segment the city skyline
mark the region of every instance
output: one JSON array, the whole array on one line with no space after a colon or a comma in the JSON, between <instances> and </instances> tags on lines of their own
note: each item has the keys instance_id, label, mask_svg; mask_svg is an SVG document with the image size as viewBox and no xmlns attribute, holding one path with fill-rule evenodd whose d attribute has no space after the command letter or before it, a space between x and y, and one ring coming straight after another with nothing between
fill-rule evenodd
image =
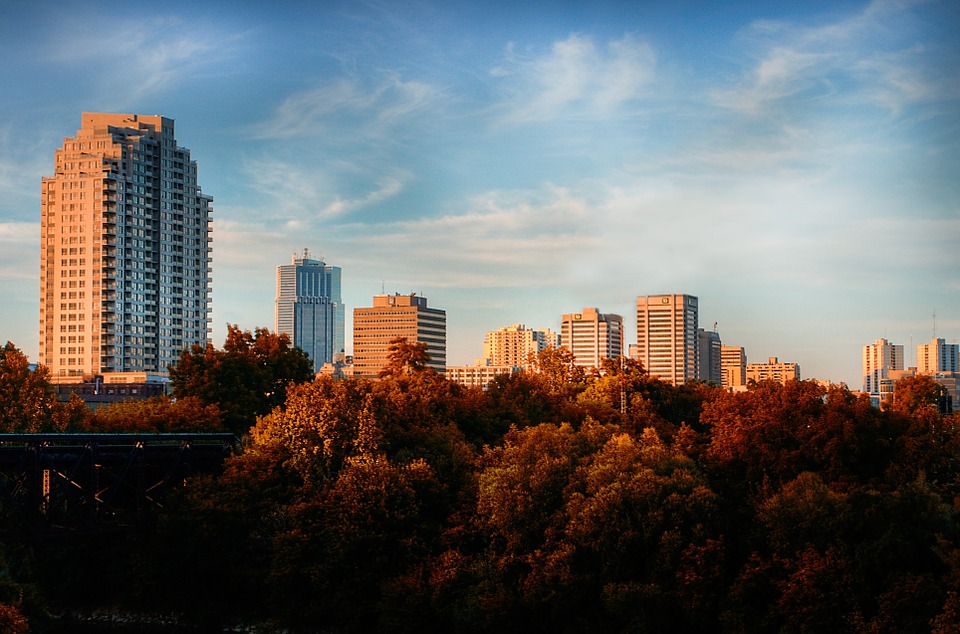
<instances>
[{"instance_id":1,"label":"city skyline","mask_svg":"<svg viewBox=\"0 0 960 634\"><path fill-rule=\"evenodd\" d=\"M861 386L861 348L881 337L905 347L905 366L915 365L915 346L936 336L955 343L960 335L960 94L957 5L949 2L793 2L672 5L601 2L580 8L533 3L494 10L482 3L294 4L223 12L219 5L95 2L72 6L40 1L0 12L1 83L6 89L0 112L0 335L38 361L40 179L53 173L50 158L63 139L76 133L80 112L156 114L176 120L178 140L190 148L204 193L213 197L213 344L222 345L229 322L248 330L273 324L275 265L305 246L342 268L348 332L353 311L379 292L419 292L448 313L448 365L467 365L482 354L484 333L516 322L559 331L561 315L588 305L624 317L624 349L634 341L637 296L679 292L698 297L701 328L716 322L723 345L743 346L751 362L775 357L801 365L803 375Z\"/></svg>"}]
</instances>

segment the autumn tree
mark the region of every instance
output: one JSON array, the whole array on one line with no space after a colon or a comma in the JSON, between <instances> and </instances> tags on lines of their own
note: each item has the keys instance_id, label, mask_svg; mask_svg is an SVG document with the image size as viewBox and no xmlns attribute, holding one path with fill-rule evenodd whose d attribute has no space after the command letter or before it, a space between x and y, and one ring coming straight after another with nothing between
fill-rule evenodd
<instances>
[{"instance_id":1,"label":"autumn tree","mask_svg":"<svg viewBox=\"0 0 960 634\"><path fill-rule=\"evenodd\" d=\"M222 431L221 415L217 406L204 404L198 397L188 396L176 400L165 395L143 400L127 400L111 404L97 409L88 424L91 431L106 433L119 432L172 433L179 432L213 432Z\"/></svg>"},{"instance_id":2,"label":"autumn tree","mask_svg":"<svg viewBox=\"0 0 960 634\"><path fill-rule=\"evenodd\" d=\"M14 344L8 341L0 351L0 432L7 433L15 432L28 433L55 431L54 426L57 401L49 381L49 370L42 364L31 370L28 359Z\"/></svg>"},{"instance_id":3,"label":"autumn tree","mask_svg":"<svg viewBox=\"0 0 960 634\"><path fill-rule=\"evenodd\" d=\"M285 402L287 386L313 379L312 364L304 352L293 346L285 333L275 334L264 328L257 328L255 332L243 331L236 325L228 325L228 331L223 350L218 350L209 344L205 347L195 346L182 353L178 364L169 368L174 397L196 396L205 404L218 406L222 414L225 428L239 434L246 433L257 417L265 414Z\"/></svg>"},{"instance_id":4,"label":"autumn tree","mask_svg":"<svg viewBox=\"0 0 960 634\"><path fill-rule=\"evenodd\" d=\"M394 337L389 343L388 348L387 363L379 373L379 378L384 378L429 370L428 365L430 361L426 342L412 341L406 337Z\"/></svg>"}]
</instances>

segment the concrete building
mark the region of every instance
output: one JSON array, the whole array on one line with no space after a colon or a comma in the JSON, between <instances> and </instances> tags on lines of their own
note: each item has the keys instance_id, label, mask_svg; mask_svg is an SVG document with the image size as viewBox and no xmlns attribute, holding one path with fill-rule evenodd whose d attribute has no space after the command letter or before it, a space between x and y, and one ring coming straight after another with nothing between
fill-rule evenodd
<instances>
[{"instance_id":1,"label":"concrete building","mask_svg":"<svg viewBox=\"0 0 960 634\"><path fill-rule=\"evenodd\" d=\"M722 385L723 376L722 367L722 343L719 335L715 330L709 331L700 328L698 332L699 366L697 378L701 381L719 386Z\"/></svg>"},{"instance_id":2,"label":"concrete building","mask_svg":"<svg viewBox=\"0 0 960 634\"><path fill-rule=\"evenodd\" d=\"M798 364L792 363L779 362L778 357L769 357L767 363L759 363L747 364L746 369L746 378L747 382L754 381L759 383L764 381L771 380L784 384L788 381L793 380L800 380L800 369Z\"/></svg>"},{"instance_id":3,"label":"concrete building","mask_svg":"<svg viewBox=\"0 0 960 634\"><path fill-rule=\"evenodd\" d=\"M903 346L892 344L882 337L871 344L863 346L862 353L862 391L867 394L882 399L892 393L891 371L899 371L904 369L904 357Z\"/></svg>"},{"instance_id":4,"label":"concrete building","mask_svg":"<svg viewBox=\"0 0 960 634\"><path fill-rule=\"evenodd\" d=\"M586 368L600 368L603 359L620 357L623 353L623 337L622 316L615 314L602 314L595 308L585 308L579 313L564 314L561 321L560 344L574 354L574 364Z\"/></svg>"},{"instance_id":5,"label":"concrete building","mask_svg":"<svg viewBox=\"0 0 960 634\"><path fill-rule=\"evenodd\" d=\"M470 387L485 389L497 376L512 374L523 371L522 367L509 365L495 365L478 362L475 366L447 366L446 371L446 379Z\"/></svg>"},{"instance_id":6,"label":"concrete building","mask_svg":"<svg viewBox=\"0 0 960 634\"><path fill-rule=\"evenodd\" d=\"M733 346L721 345L721 365L722 379L721 384L723 388L728 389L738 388L746 385L746 372L747 360L744 347L738 346Z\"/></svg>"},{"instance_id":7,"label":"concrete building","mask_svg":"<svg viewBox=\"0 0 960 634\"><path fill-rule=\"evenodd\" d=\"M933 338L929 344L918 344L917 349L917 374L923 374L956 373L960 372L960 364L957 359L960 355L960 344L948 344L943 338Z\"/></svg>"},{"instance_id":8,"label":"concrete building","mask_svg":"<svg viewBox=\"0 0 960 634\"><path fill-rule=\"evenodd\" d=\"M446 314L444 310L428 307L427 299L414 293L408 295L377 295L373 297L373 307L354 308L353 331L353 362L354 376L376 378L388 362L388 351L391 339L404 336L408 341L426 344L429 357L429 367L440 373L444 373L446 365Z\"/></svg>"},{"instance_id":9,"label":"concrete building","mask_svg":"<svg viewBox=\"0 0 960 634\"><path fill-rule=\"evenodd\" d=\"M67 137L55 153L54 175L41 179L40 362L49 368L54 382L81 381L87 376L139 372L163 377L169 365L178 362L182 350L207 343L210 331L211 297L211 197L203 194L197 180L198 167L187 149L178 145L174 131L174 120L160 116L82 113L80 129L74 137Z\"/></svg>"},{"instance_id":10,"label":"concrete building","mask_svg":"<svg viewBox=\"0 0 960 634\"><path fill-rule=\"evenodd\" d=\"M694 296L683 294L662 294L637 297L637 339L635 359L639 361L650 375L677 385L693 380L698 377L700 359L698 335L698 299Z\"/></svg>"},{"instance_id":11,"label":"concrete building","mask_svg":"<svg viewBox=\"0 0 960 634\"><path fill-rule=\"evenodd\" d=\"M291 264L278 266L276 273L275 329L277 333L286 333L294 344L306 353L312 361L315 374L327 363L332 363L336 354L344 353L344 334L345 310L341 296L341 268L327 265L321 260L309 258L309 252L305 249L301 257L293 254Z\"/></svg>"},{"instance_id":12,"label":"concrete building","mask_svg":"<svg viewBox=\"0 0 960 634\"><path fill-rule=\"evenodd\" d=\"M530 360L539 352L549 347L558 347L560 343L560 335L548 329L528 329L522 324L515 324L510 326L487 332L484 343L484 354L485 364L494 367L518 367L530 369L535 365Z\"/></svg>"}]
</instances>

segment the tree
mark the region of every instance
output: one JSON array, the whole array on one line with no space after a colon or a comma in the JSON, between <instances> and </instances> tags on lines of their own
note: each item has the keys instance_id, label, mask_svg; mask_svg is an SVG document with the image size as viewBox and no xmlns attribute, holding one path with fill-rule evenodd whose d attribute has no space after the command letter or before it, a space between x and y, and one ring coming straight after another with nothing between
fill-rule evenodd
<instances>
[{"instance_id":1,"label":"tree","mask_svg":"<svg viewBox=\"0 0 960 634\"><path fill-rule=\"evenodd\" d=\"M30 433L54 431L54 414L57 404L56 397L49 382L49 370L40 364L34 371L30 368L28 358L12 343L8 341L0 351L0 432L7 433L17 432Z\"/></svg>"},{"instance_id":2,"label":"tree","mask_svg":"<svg viewBox=\"0 0 960 634\"><path fill-rule=\"evenodd\" d=\"M160 396L144 400L130 400L114 403L96 410L89 424L91 431L104 433L113 432L137 432L160 433L185 432L211 432L222 431L221 413L216 405L206 405L198 397L188 396L176 400L166 396Z\"/></svg>"},{"instance_id":3,"label":"tree","mask_svg":"<svg viewBox=\"0 0 960 634\"><path fill-rule=\"evenodd\" d=\"M254 333L243 331L237 326L228 324L228 332L223 351L219 351L209 344L205 347L195 346L182 353L178 365L170 367L171 384L175 398L195 396L208 405L217 405L223 414L223 423L228 430L238 434L246 433L258 417L268 413L275 407L285 402L287 386L309 381L313 378L312 364L305 353L291 344L288 335L271 333L267 328L257 328Z\"/></svg>"},{"instance_id":4,"label":"tree","mask_svg":"<svg viewBox=\"0 0 960 634\"><path fill-rule=\"evenodd\" d=\"M388 351L388 363L379 373L379 378L384 378L429 370L434 371L428 367L429 359L426 342L411 341L406 337L395 337L389 342Z\"/></svg>"}]
</instances>

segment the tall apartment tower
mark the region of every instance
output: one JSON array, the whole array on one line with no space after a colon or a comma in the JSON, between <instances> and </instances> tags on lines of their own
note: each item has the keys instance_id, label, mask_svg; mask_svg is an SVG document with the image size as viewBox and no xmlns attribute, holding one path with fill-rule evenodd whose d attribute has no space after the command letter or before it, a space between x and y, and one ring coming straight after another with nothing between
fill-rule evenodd
<instances>
[{"instance_id":1,"label":"tall apartment tower","mask_svg":"<svg viewBox=\"0 0 960 634\"><path fill-rule=\"evenodd\" d=\"M657 377L664 381L679 385L697 378L699 365L698 318L698 297L682 294L659 295L641 296L637 298L637 331L636 358L651 376Z\"/></svg>"},{"instance_id":2,"label":"tall apartment tower","mask_svg":"<svg viewBox=\"0 0 960 634\"><path fill-rule=\"evenodd\" d=\"M522 324L515 324L510 326L487 332L484 344L484 356L490 366L507 366L525 368L531 368L531 356L535 356L539 352L549 347L558 347L560 343L560 335L547 329L528 329Z\"/></svg>"},{"instance_id":3,"label":"tall apartment tower","mask_svg":"<svg viewBox=\"0 0 960 634\"><path fill-rule=\"evenodd\" d=\"M608 358L615 359L623 355L623 337L622 316L615 314L602 314L595 308L584 308L581 313L563 314L561 324L560 343L574 355L574 364L586 368L601 368L602 360Z\"/></svg>"},{"instance_id":4,"label":"tall apartment tower","mask_svg":"<svg viewBox=\"0 0 960 634\"><path fill-rule=\"evenodd\" d=\"M390 340L404 336L408 341L426 344L430 367L443 375L446 365L446 314L444 310L428 307L427 299L414 293L409 295L374 295L372 307L355 308L353 323L353 364L355 376L373 378L387 365Z\"/></svg>"},{"instance_id":5,"label":"tall apartment tower","mask_svg":"<svg viewBox=\"0 0 960 634\"><path fill-rule=\"evenodd\" d=\"M960 344L947 344L943 338L933 338L929 344L918 344L917 349L917 374L923 374L956 373L960 371Z\"/></svg>"},{"instance_id":6,"label":"tall apartment tower","mask_svg":"<svg viewBox=\"0 0 960 634\"><path fill-rule=\"evenodd\" d=\"M742 346L733 346L721 345L721 368L722 376L721 385L724 389L738 387L746 385L746 370L747 362L745 350Z\"/></svg>"},{"instance_id":7,"label":"tall apartment tower","mask_svg":"<svg viewBox=\"0 0 960 634\"><path fill-rule=\"evenodd\" d=\"M705 382L720 386L723 378L722 367L722 344L719 334L714 330L710 331L700 328L698 332L698 345L700 354L698 374L698 379Z\"/></svg>"},{"instance_id":8,"label":"tall apartment tower","mask_svg":"<svg viewBox=\"0 0 960 634\"><path fill-rule=\"evenodd\" d=\"M885 339L881 338L870 344L863 347L862 364L863 392L873 395L880 395L884 380L889 379L889 371L904 370L904 355L903 346L891 344Z\"/></svg>"},{"instance_id":9,"label":"tall apartment tower","mask_svg":"<svg viewBox=\"0 0 960 634\"><path fill-rule=\"evenodd\" d=\"M344 337L345 310L341 297L341 268L327 265L321 260L311 259L309 251L305 249L301 257L294 254L289 265L277 266L277 291L275 309L276 332L289 335L293 344L305 352L313 362L314 371L318 372L325 363L332 363L335 354L344 352Z\"/></svg>"},{"instance_id":10,"label":"tall apartment tower","mask_svg":"<svg viewBox=\"0 0 960 634\"><path fill-rule=\"evenodd\" d=\"M40 362L49 368L54 381L107 373L166 373L169 365L177 362L182 351L194 344L206 345L210 331L211 291L211 196L203 195L197 181L197 166L188 149L178 146L174 133L174 120L160 116L83 113L81 129L55 152L55 175L41 179Z\"/></svg>"}]
</instances>

